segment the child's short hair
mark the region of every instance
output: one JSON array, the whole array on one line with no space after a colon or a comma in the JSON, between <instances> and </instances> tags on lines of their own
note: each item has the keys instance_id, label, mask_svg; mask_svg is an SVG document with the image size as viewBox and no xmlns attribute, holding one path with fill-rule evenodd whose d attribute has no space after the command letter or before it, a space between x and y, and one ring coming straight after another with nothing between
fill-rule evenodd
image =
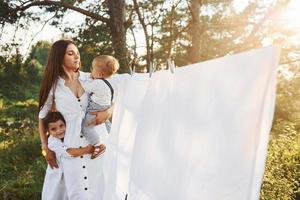
<instances>
[{"instance_id":1,"label":"child's short hair","mask_svg":"<svg viewBox=\"0 0 300 200\"><path fill-rule=\"evenodd\" d=\"M92 65L93 69L94 67L98 68L97 67L101 68L105 74L105 75L110 76L114 74L119 68L119 63L117 59L112 56L108 55L97 55L93 60Z\"/></svg>"},{"instance_id":2,"label":"child's short hair","mask_svg":"<svg viewBox=\"0 0 300 200\"><path fill-rule=\"evenodd\" d=\"M63 124L66 124L65 120L63 116L60 112L56 111L54 112L50 111L50 113L49 111L45 118L43 118L43 122L46 130L50 129L49 128L49 123L51 123L55 122L59 120L61 120L65 123Z\"/></svg>"}]
</instances>

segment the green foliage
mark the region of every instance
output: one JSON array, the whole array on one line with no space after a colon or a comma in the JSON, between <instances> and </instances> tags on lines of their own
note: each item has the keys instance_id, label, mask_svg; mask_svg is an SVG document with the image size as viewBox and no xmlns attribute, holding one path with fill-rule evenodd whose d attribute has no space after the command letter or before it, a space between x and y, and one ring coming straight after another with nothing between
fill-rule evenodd
<instances>
[{"instance_id":1,"label":"green foliage","mask_svg":"<svg viewBox=\"0 0 300 200\"><path fill-rule=\"evenodd\" d=\"M25 68L24 71L25 71L24 73L25 77L23 77L29 81L36 82L40 80L41 76L42 75L38 72L41 72L43 67L42 66L39 61L35 60L37 59L33 59L31 60L27 63L26 64L24 68Z\"/></svg>"},{"instance_id":2,"label":"green foliage","mask_svg":"<svg viewBox=\"0 0 300 200\"><path fill-rule=\"evenodd\" d=\"M18 53L10 58L5 57L0 55L0 97L11 99L17 99L22 100L30 98L37 98L37 90L38 84L41 79L41 65L36 60L32 60L29 62L22 63L22 56Z\"/></svg>"},{"instance_id":3,"label":"green foliage","mask_svg":"<svg viewBox=\"0 0 300 200\"><path fill-rule=\"evenodd\" d=\"M1 141L9 141L16 136L29 135L35 132L37 128L36 123L37 106L38 104L36 100L30 99L23 101L11 101L0 99L1 112L0 115L1 134L0 137Z\"/></svg>"},{"instance_id":4,"label":"green foliage","mask_svg":"<svg viewBox=\"0 0 300 200\"><path fill-rule=\"evenodd\" d=\"M31 134L30 136L22 137L16 137L13 139L14 143L10 144L5 144L5 142L1 142L0 155L0 174L1 178L0 183L0 198L4 200L9 199L23 200L34 199L40 199L41 196L42 186L46 166L45 162L41 156L38 143L39 139Z\"/></svg>"},{"instance_id":5,"label":"green foliage","mask_svg":"<svg viewBox=\"0 0 300 200\"><path fill-rule=\"evenodd\" d=\"M46 165L40 154L39 140L37 132L37 125L36 121L37 109L37 101L32 99L24 101L11 101L0 99L0 105L1 109L0 118L0 175L0 199L16 199L20 200L35 199L40 199L43 180Z\"/></svg>"},{"instance_id":6,"label":"green foliage","mask_svg":"<svg viewBox=\"0 0 300 200\"><path fill-rule=\"evenodd\" d=\"M295 199L297 195L300 197L300 140L299 128L297 131L296 128L295 123L289 122L282 120L280 120L275 122L273 129L273 133L271 141L269 145L267 162L264 177L264 181L262 186L261 195L261 200L290 200Z\"/></svg>"},{"instance_id":7,"label":"green foliage","mask_svg":"<svg viewBox=\"0 0 300 200\"><path fill-rule=\"evenodd\" d=\"M161 21L159 24L158 33L156 37L159 44L159 48L155 49L154 56L156 62L164 65L166 61L170 56L174 59L177 66L182 66L188 64L188 47L190 43L187 32L187 28L190 28L188 22L190 16L186 14L187 10L185 2L179 3L177 4L173 4L172 7L168 6L160 10L164 11L161 14Z\"/></svg>"},{"instance_id":8,"label":"green foliage","mask_svg":"<svg viewBox=\"0 0 300 200\"><path fill-rule=\"evenodd\" d=\"M12 11L11 4L10 6L9 1L5 0L0 0L0 24L4 24L6 22L10 23L14 23L18 18L18 17L17 13Z\"/></svg>"},{"instance_id":9,"label":"green foliage","mask_svg":"<svg viewBox=\"0 0 300 200\"><path fill-rule=\"evenodd\" d=\"M45 163L40 155L36 118L37 118L37 101L32 98L37 98L39 77L41 66L37 60L32 60L27 63L22 63L22 57L18 54L9 58L4 56L0 57L0 133L0 199L40 199L40 196L45 169Z\"/></svg>"},{"instance_id":10,"label":"green foliage","mask_svg":"<svg viewBox=\"0 0 300 200\"><path fill-rule=\"evenodd\" d=\"M96 55L113 55L113 51L111 41L111 37L106 26L104 24L100 23L94 23L92 20L88 19L86 21L87 25L84 27L80 27L79 30L77 37L73 38L76 43L81 54L82 69L81 70L88 72L90 71L91 64L93 59ZM66 31L72 31L67 29Z\"/></svg>"},{"instance_id":11,"label":"green foliage","mask_svg":"<svg viewBox=\"0 0 300 200\"><path fill-rule=\"evenodd\" d=\"M3 69L3 73L0 74L0 92L1 96L4 96L10 98L19 98L23 97L22 92L23 88L21 83L22 81L21 77L22 77L21 71L22 65L20 58L19 59L20 55L17 55L10 59L8 59L2 58L1 61L0 68Z\"/></svg>"},{"instance_id":12,"label":"green foliage","mask_svg":"<svg viewBox=\"0 0 300 200\"><path fill-rule=\"evenodd\" d=\"M264 177L264 180L261 191L261 200L293 200L300 197L300 110L299 106L300 102L299 94L300 84L300 79L299 77L300 71L298 63L291 65L285 68L292 70L294 76L290 79L285 78L282 72L279 71L277 90L277 97L275 117L274 123L272 129L271 139L269 144L268 153Z\"/></svg>"},{"instance_id":13,"label":"green foliage","mask_svg":"<svg viewBox=\"0 0 300 200\"><path fill-rule=\"evenodd\" d=\"M33 46L32 47L26 62L32 62L32 60L35 60L36 64L40 66L38 67L45 66L47 61L48 55L51 45L48 41L39 41Z\"/></svg>"}]
</instances>

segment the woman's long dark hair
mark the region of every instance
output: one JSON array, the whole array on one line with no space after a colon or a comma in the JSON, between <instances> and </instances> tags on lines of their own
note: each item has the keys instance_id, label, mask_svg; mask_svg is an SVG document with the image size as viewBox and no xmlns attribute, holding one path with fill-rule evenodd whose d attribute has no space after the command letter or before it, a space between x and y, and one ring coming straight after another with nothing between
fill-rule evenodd
<instances>
[{"instance_id":1,"label":"woman's long dark hair","mask_svg":"<svg viewBox=\"0 0 300 200\"><path fill-rule=\"evenodd\" d=\"M44 72L43 79L40 87L39 98L39 110L41 110L45 103L47 99L52 86L55 88L56 85L59 78L59 76L61 76L65 75L65 72L62 66L63 65L63 61L66 51L67 48L69 44L76 44L71 40L66 40L62 39L64 40L59 40L54 43L53 44L50 50L46 66Z\"/></svg>"}]
</instances>

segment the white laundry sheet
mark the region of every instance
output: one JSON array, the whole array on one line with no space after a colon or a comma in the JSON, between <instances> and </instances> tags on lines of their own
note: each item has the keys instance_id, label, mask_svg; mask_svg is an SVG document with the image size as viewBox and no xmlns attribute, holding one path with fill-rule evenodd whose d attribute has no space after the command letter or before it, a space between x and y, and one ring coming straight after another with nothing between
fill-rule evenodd
<instances>
[{"instance_id":1,"label":"white laundry sheet","mask_svg":"<svg viewBox=\"0 0 300 200\"><path fill-rule=\"evenodd\" d=\"M149 78L147 74L135 74L130 78L124 79L116 99L112 129L108 141L104 164L104 172L106 180L104 200L122 200L128 192L128 200L258 200L264 169L268 140L273 118L275 100L276 74L279 57L279 50L273 46L264 48L178 68L171 74L169 70L156 72Z\"/></svg>"}]
</instances>

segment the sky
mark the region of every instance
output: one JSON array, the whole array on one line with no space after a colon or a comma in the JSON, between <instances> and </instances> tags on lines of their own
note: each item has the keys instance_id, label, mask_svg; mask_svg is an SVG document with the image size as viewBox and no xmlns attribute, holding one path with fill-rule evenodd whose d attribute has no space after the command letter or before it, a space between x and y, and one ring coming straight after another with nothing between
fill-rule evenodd
<instances>
[{"instance_id":1,"label":"sky","mask_svg":"<svg viewBox=\"0 0 300 200\"><path fill-rule=\"evenodd\" d=\"M40 22L39 23L35 22L30 22L28 25L28 29L16 29L16 26L6 25L4 28L0 42L0 43L11 42L15 41L18 42L22 42L22 46L20 51L21 54L26 55L30 46L41 40L47 40L51 42L61 38L63 32L58 28L49 24L49 23L45 24ZM68 11L65 15L62 22L62 26L75 27L83 23L85 19L85 16L76 12ZM43 13L44 19L48 19L52 17L52 14ZM34 11L39 12L39 8L33 8L30 10ZM14 37L15 35L15 39L13 39ZM67 34L69 33L64 33Z\"/></svg>"}]
</instances>

